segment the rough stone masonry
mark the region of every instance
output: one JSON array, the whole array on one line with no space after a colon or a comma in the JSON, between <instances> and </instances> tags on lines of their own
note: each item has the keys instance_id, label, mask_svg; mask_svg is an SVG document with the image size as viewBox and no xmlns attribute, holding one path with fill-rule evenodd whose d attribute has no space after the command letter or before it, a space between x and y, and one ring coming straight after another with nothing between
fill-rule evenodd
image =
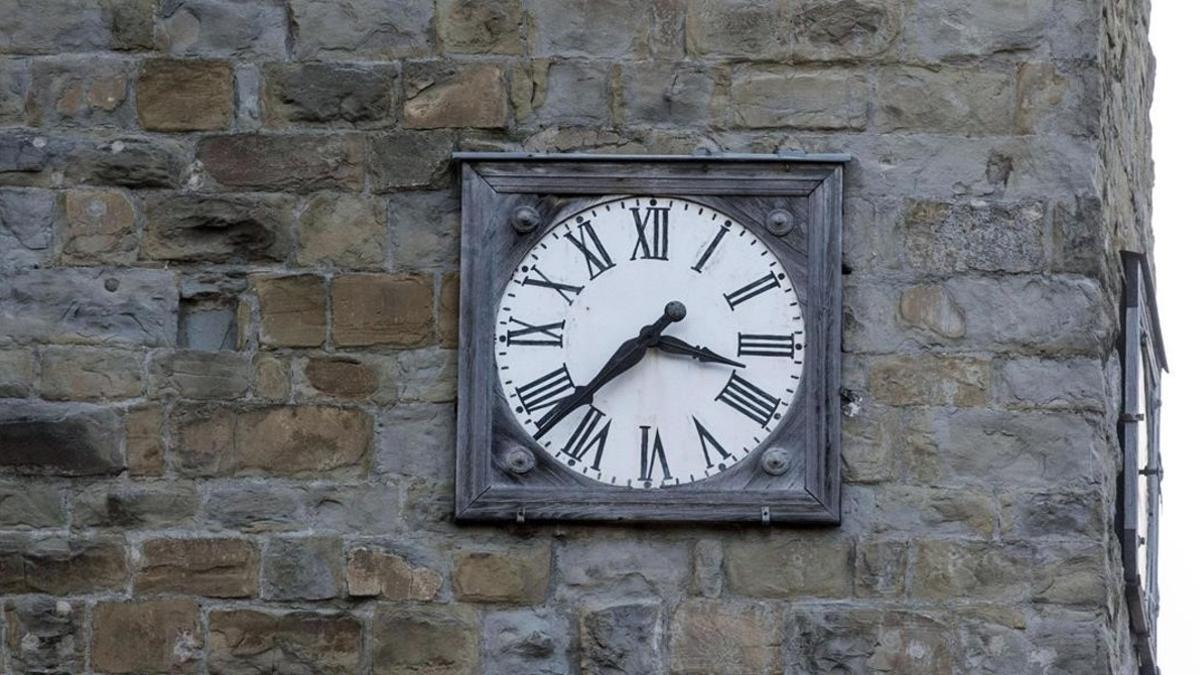
<instances>
[{"instance_id":1,"label":"rough stone masonry","mask_svg":"<svg viewBox=\"0 0 1200 675\"><path fill-rule=\"evenodd\" d=\"M1149 105L1152 75L1145 0L0 0L0 661L5 672L188 673L890 673L1132 673L1133 664L1114 532L1119 249L1149 250ZM846 188L846 385L862 398L861 413L844 421L844 524L824 530L746 527L455 526L451 518L459 206L450 154L454 149L687 153L710 152L851 152Z\"/></svg>"}]
</instances>

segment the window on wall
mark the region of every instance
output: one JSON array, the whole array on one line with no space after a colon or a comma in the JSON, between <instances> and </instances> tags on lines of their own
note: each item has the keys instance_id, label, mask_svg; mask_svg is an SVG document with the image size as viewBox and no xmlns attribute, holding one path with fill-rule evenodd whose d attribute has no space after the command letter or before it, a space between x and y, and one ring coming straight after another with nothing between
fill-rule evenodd
<instances>
[{"instance_id":1,"label":"window on wall","mask_svg":"<svg viewBox=\"0 0 1200 675\"><path fill-rule=\"evenodd\" d=\"M1120 432L1123 455L1119 525L1122 545L1126 593L1141 675L1156 675L1156 625L1159 597L1157 578L1158 527L1163 473L1159 440L1161 400L1161 376L1167 368L1150 270L1146 257L1139 253L1123 252L1125 283L1123 310L1123 397Z\"/></svg>"}]
</instances>

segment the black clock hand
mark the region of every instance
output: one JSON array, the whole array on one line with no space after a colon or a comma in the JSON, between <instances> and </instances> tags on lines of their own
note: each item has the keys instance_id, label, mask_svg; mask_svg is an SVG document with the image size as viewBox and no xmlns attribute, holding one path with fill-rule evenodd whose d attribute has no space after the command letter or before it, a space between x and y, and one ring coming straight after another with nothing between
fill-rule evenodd
<instances>
[{"instance_id":1,"label":"black clock hand","mask_svg":"<svg viewBox=\"0 0 1200 675\"><path fill-rule=\"evenodd\" d=\"M681 302L673 301L666 305L663 315L653 323L643 327L639 332L638 336L624 342L588 384L576 388L575 392L556 405L547 414L537 421L538 430L533 437L538 439L579 406L591 402L595 393L605 384L634 366L645 356L650 346L657 342L663 330L671 323L682 320L686 314L686 308Z\"/></svg>"},{"instance_id":2,"label":"black clock hand","mask_svg":"<svg viewBox=\"0 0 1200 675\"><path fill-rule=\"evenodd\" d=\"M744 364L722 356L705 347L693 346L675 337L662 335L654 345L663 352L688 356L703 362L719 363L736 367L745 367Z\"/></svg>"}]
</instances>

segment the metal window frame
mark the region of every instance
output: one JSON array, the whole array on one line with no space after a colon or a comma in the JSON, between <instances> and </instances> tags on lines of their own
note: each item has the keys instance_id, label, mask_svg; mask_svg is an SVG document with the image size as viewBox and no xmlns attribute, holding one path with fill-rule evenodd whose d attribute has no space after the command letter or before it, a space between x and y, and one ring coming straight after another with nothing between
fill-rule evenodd
<instances>
[{"instance_id":1,"label":"metal window frame","mask_svg":"<svg viewBox=\"0 0 1200 675\"><path fill-rule=\"evenodd\" d=\"M1160 445L1161 375L1168 370L1151 271L1145 254L1125 251L1121 253L1125 280L1122 331L1122 403L1119 432L1123 456L1118 505L1118 532L1121 544L1126 597L1139 665L1139 675L1157 675L1156 648L1159 595L1157 574L1158 552L1158 520L1161 497L1162 466ZM1138 466L1139 427L1146 424L1146 467ZM1140 541L1138 530L1139 504L1147 504L1147 533L1145 541ZM1138 572L1138 546L1146 546L1146 579ZM1141 493L1139 478L1142 474L1148 478L1146 491Z\"/></svg>"}]
</instances>

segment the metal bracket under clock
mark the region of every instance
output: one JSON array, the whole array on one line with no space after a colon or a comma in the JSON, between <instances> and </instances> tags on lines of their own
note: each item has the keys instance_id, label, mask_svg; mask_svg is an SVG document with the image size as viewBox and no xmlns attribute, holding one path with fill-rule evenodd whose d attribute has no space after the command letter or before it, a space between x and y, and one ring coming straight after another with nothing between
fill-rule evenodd
<instances>
[{"instance_id":1,"label":"metal bracket under clock","mask_svg":"<svg viewBox=\"0 0 1200 675\"><path fill-rule=\"evenodd\" d=\"M757 522L763 524L835 524L840 521L841 315L841 235L843 171L851 157L838 154L609 155L469 152L454 154L462 173L462 268L460 309L459 394L456 460L456 517L462 521L536 521ZM785 415L756 448L729 469L691 483L650 488L613 486L566 469L523 429L503 399L494 352L496 318L503 288L533 241L571 212L606 195L685 199L731 215L773 252L789 275L803 304L806 353L800 387Z\"/></svg>"}]
</instances>

